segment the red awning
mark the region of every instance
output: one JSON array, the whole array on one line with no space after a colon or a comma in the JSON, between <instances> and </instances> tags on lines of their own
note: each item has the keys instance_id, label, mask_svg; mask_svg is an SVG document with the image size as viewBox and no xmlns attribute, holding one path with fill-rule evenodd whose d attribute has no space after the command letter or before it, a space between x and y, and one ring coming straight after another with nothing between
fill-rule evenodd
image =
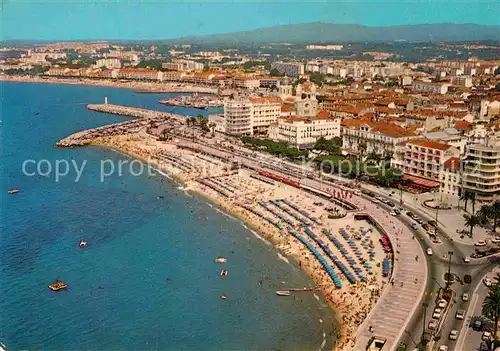
<instances>
[{"instance_id":1,"label":"red awning","mask_svg":"<svg viewBox=\"0 0 500 351\"><path fill-rule=\"evenodd\" d=\"M415 176L405 175L404 174L403 179L412 181L414 183L417 185L428 188L433 188L438 187L440 186L440 182L433 181L417 177Z\"/></svg>"}]
</instances>

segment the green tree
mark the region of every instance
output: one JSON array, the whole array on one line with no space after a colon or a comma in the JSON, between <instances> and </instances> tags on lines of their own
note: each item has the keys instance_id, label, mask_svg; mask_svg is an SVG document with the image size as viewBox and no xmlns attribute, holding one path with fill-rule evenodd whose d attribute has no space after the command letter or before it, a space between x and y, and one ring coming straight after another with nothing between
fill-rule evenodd
<instances>
[{"instance_id":1,"label":"green tree","mask_svg":"<svg viewBox=\"0 0 500 351\"><path fill-rule=\"evenodd\" d=\"M460 201L464 201L464 208L467 213L467 211L468 201L472 200L473 197L475 197L472 192L468 191L466 191L461 195L460 200Z\"/></svg>"},{"instance_id":2,"label":"green tree","mask_svg":"<svg viewBox=\"0 0 500 351\"><path fill-rule=\"evenodd\" d=\"M496 340L498 329L498 323L500 319L500 285L494 285L490 287L488 294L483 302L482 307L482 313L487 317L493 320L494 324L493 336Z\"/></svg>"},{"instance_id":3,"label":"green tree","mask_svg":"<svg viewBox=\"0 0 500 351\"><path fill-rule=\"evenodd\" d=\"M464 214L465 221L465 225L470 228L470 237L474 236L473 235L473 228L480 224L480 222L481 222L479 217L474 215L470 215L466 214L465 216Z\"/></svg>"}]
</instances>

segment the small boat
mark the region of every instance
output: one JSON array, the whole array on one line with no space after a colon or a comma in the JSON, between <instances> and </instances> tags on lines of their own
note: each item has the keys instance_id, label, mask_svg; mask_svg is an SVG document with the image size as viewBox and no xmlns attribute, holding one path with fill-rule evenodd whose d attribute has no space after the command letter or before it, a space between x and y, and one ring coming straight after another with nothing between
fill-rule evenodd
<instances>
[{"instance_id":1,"label":"small boat","mask_svg":"<svg viewBox=\"0 0 500 351\"><path fill-rule=\"evenodd\" d=\"M284 291L276 291L276 295L281 296L288 296L292 295L292 292L288 290Z\"/></svg>"},{"instance_id":2,"label":"small boat","mask_svg":"<svg viewBox=\"0 0 500 351\"><path fill-rule=\"evenodd\" d=\"M221 298L222 300L226 300L227 298L227 296L223 294L222 296L221 294Z\"/></svg>"},{"instance_id":3,"label":"small boat","mask_svg":"<svg viewBox=\"0 0 500 351\"><path fill-rule=\"evenodd\" d=\"M64 283L64 282L56 280L56 282L48 286L52 291L58 291L67 289L67 284Z\"/></svg>"},{"instance_id":4,"label":"small boat","mask_svg":"<svg viewBox=\"0 0 500 351\"><path fill-rule=\"evenodd\" d=\"M226 263L227 259L226 259L222 257L219 257L215 259L215 263Z\"/></svg>"},{"instance_id":5,"label":"small boat","mask_svg":"<svg viewBox=\"0 0 500 351\"><path fill-rule=\"evenodd\" d=\"M164 199L164 196L157 196L157 199L160 200L160 199Z\"/></svg>"},{"instance_id":6,"label":"small boat","mask_svg":"<svg viewBox=\"0 0 500 351\"><path fill-rule=\"evenodd\" d=\"M20 189L10 189L9 191L8 189L8 194L14 194L20 192Z\"/></svg>"},{"instance_id":7,"label":"small boat","mask_svg":"<svg viewBox=\"0 0 500 351\"><path fill-rule=\"evenodd\" d=\"M81 240L79 244L80 247L83 248L87 247L88 242L84 240Z\"/></svg>"},{"instance_id":8,"label":"small boat","mask_svg":"<svg viewBox=\"0 0 500 351\"><path fill-rule=\"evenodd\" d=\"M220 274L222 277L226 277L228 273L228 271L226 270L221 270Z\"/></svg>"}]
</instances>

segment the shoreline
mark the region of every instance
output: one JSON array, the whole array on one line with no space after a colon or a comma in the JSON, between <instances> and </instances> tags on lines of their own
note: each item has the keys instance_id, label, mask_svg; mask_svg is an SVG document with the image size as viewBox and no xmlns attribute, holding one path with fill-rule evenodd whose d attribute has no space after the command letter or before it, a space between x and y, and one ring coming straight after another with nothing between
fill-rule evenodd
<instances>
[{"instance_id":1,"label":"shoreline","mask_svg":"<svg viewBox=\"0 0 500 351\"><path fill-rule=\"evenodd\" d=\"M160 94L165 93L216 93L218 89L214 88L204 87L183 83L170 83L144 82L128 80L106 79L74 78L60 78L48 76L20 76L11 76L0 74L0 82L36 83L68 85L93 86L132 89L139 93L156 93Z\"/></svg>"},{"instance_id":2,"label":"shoreline","mask_svg":"<svg viewBox=\"0 0 500 351\"><path fill-rule=\"evenodd\" d=\"M288 258L292 258L304 273L308 275L313 283L315 291L319 291L330 308L333 317L336 322L335 329L337 336L332 346L332 350L348 350L358 329L366 317L373 309L385 288L387 282L373 280L366 285L352 284L346 284L342 289L337 289L327 274L311 254L297 241L284 231L280 230L240 207L238 201L223 197L215 191L197 182L193 174L188 174L168 166L158 158L153 156L158 151L156 141L152 137L143 133L138 134L100 137L90 140L89 146L111 149L128 157L138 159L149 164L155 169L165 173L175 181L180 183L184 191L201 197L218 208L225 213L241 221L249 230L254 232L271 244L278 254ZM182 156L184 160L189 159L189 151L179 149L173 144L163 143L161 151L165 151ZM284 185L278 185L282 191L293 191ZM375 289L368 289L368 284L378 287Z\"/></svg>"}]
</instances>

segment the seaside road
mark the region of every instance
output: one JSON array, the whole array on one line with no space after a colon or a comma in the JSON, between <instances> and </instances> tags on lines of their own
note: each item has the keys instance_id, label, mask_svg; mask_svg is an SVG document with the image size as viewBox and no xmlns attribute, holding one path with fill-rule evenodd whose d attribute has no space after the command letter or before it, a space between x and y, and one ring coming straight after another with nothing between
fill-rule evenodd
<instances>
[{"instance_id":1,"label":"seaside road","mask_svg":"<svg viewBox=\"0 0 500 351\"><path fill-rule=\"evenodd\" d=\"M427 266L424 252L417 240L413 238L413 233L399 220L391 215L380 206L358 196L353 195L351 201L365 212L371 215L372 219L377 222L390 238L395 254L395 265L392 278L395 284L388 284L377 303L358 330L355 340L353 350L365 350L372 336L387 340L384 349L393 350L397 347L397 343L404 331L406 325L417 308L425 290L427 275ZM330 192L338 190L338 186L332 185L309 179L304 179L303 183Z\"/></svg>"}]
</instances>

